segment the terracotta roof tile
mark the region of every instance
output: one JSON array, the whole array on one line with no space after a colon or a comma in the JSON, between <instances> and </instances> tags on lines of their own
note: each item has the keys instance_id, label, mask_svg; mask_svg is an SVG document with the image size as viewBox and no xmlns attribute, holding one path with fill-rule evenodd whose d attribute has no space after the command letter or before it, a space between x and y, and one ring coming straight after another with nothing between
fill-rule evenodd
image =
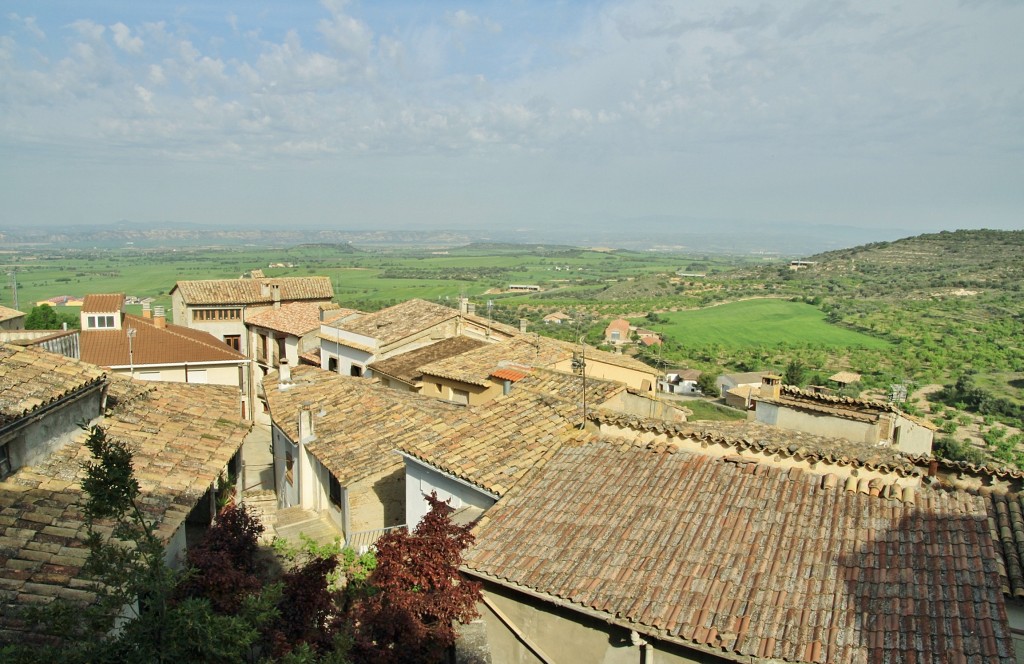
<instances>
[{"instance_id":1,"label":"terracotta roof tile","mask_svg":"<svg viewBox=\"0 0 1024 664\"><path fill-rule=\"evenodd\" d=\"M0 322L26 316L26 313L4 306L0 305Z\"/></svg>"},{"instance_id":2,"label":"terracotta roof tile","mask_svg":"<svg viewBox=\"0 0 1024 664\"><path fill-rule=\"evenodd\" d=\"M964 662L1013 662L1013 652L983 500L962 492L918 489L909 501L878 497L827 484L822 476L684 452L659 451L608 440L562 446L489 510L464 561L467 572L513 588L524 588L556 602L603 614L607 620L649 635L697 647L741 656L807 662L942 661L951 653L963 653Z\"/></svg>"},{"instance_id":3,"label":"terracotta roof tile","mask_svg":"<svg viewBox=\"0 0 1024 664\"><path fill-rule=\"evenodd\" d=\"M919 459L905 454L893 447L884 447L838 438L820 436L781 428L752 421L728 422L672 422L651 418L645 418L599 409L590 412L589 418L600 424L603 432L625 431L661 435L670 440L698 446L717 445L734 449L738 452L817 462L833 466L870 469L905 476L920 476L924 474Z\"/></svg>"},{"instance_id":4,"label":"terracotta roof tile","mask_svg":"<svg viewBox=\"0 0 1024 664\"><path fill-rule=\"evenodd\" d=\"M84 299L81 309L83 313L95 313L118 312L122 310L125 300L125 296L122 292L117 294L87 294Z\"/></svg>"},{"instance_id":5,"label":"terracotta roof tile","mask_svg":"<svg viewBox=\"0 0 1024 664\"><path fill-rule=\"evenodd\" d=\"M321 322L320 318L321 306L318 302L293 302L282 304L279 308L269 307L246 316L246 324L265 328L297 337L301 337L320 328Z\"/></svg>"},{"instance_id":6,"label":"terracotta roof tile","mask_svg":"<svg viewBox=\"0 0 1024 664\"><path fill-rule=\"evenodd\" d=\"M459 316L459 311L420 299L413 299L357 318L329 324L333 327L364 336L377 339L379 346L395 342Z\"/></svg>"},{"instance_id":7,"label":"terracotta roof tile","mask_svg":"<svg viewBox=\"0 0 1024 664\"><path fill-rule=\"evenodd\" d=\"M274 423L294 442L298 437L298 414L301 409L310 408L314 413L314 427L316 440L306 443L306 447L328 468L343 485L379 473L400 468L403 460L393 451L402 436L419 435L437 423L453 417L463 409L457 406L409 392L390 389L373 380L343 376L315 367L299 366L292 369L293 383L281 390L276 372L271 372L263 381Z\"/></svg>"},{"instance_id":8,"label":"terracotta roof tile","mask_svg":"<svg viewBox=\"0 0 1024 664\"><path fill-rule=\"evenodd\" d=\"M237 418L238 404L237 390L213 386L139 382L113 376L110 388L111 402L116 404L100 422L111 438L128 442L134 453L133 466L142 491L141 506L147 516L155 520L158 537L167 542L184 523L185 518L237 450L251 425ZM89 583L81 571L87 554L82 508L84 498L79 485L83 462L89 458L84 432L35 467L24 467L0 483L0 604L0 643L30 638L17 618L17 608L56 597L82 602L90 601Z\"/></svg>"},{"instance_id":9,"label":"terracotta roof tile","mask_svg":"<svg viewBox=\"0 0 1024 664\"><path fill-rule=\"evenodd\" d=\"M0 424L28 415L61 397L92 385L98 385L104 381L106 374L98 367L67 357L46 352L35 347L25 347L8 344L0 344Z\"/></svg>"},{"instance_id":10,"label":"terracotta roof tile","mask_svg":"<svg viewBox=\"0 0 1024 664\"><path fill-rule=\"evenodd\" d=\"M212 362L217 361L245 361L245 356L237 352L207 332L167 323L163 328L157 327L152 319L126 314L123 320L121 329L83 330L80 336L80 348L83 361L102 366L112 367L129 365L129 343L127 329L136 329L136 335L131 344L132 360L136 366L163 364Z\"/></svg>"},{"instance_id":11,"label":"terracotta roof tile","mask_svg":"<svg viewBox=\"0 0 1024 664\"><path fill-rule=\"evenodd\" d=\"M460 355L487 345L484 341L459 336L442 340L427 346L372 363L368 367L376 373L387 375L409 383L414 383L422 377L422 373L417 369L422 365L450 357Z\"/></svg>"},{"instance_id":12,"label":"terracotta roof tile","mask_svg":"<svg viewBox=\"0 0 1024 664\"><path fill-rule=\"evenodd\" d=\"M191 305L254 304L271 304L273 299L269 291L269 286L276 285L280 288L281 303L300 300L329 300L333 298L333 289L329 277L313 276L311 277L290 277L178 281L172 289L172 294L176 289L180 292L185 303Z\"/></svg>"},{"instance_id":13,"label":"terracotta roof tile","mask_svg":"<svg viewBox=\"0 0 1024 664\"><path fill-rule=\"evenodd\" d=\"M583 388L582 377L576 374L547 369L534 369L525 377L516 384L516 389L552 396L575 403L581 402L583 397ZM586 378L586 394L588 402L596 406L627 390L624 384L614 381L590 377Z\"/></svg>"},{"instance_id":14,"label":"terracotta roof tile","mask_svg":"<svg viewBox=\"0 0 1024 664\"><path fill-rule=\"evenodd\" d=\"M492 371L506 365L514 365L522 367L546 367L571 358L573 353L572 346L549 338L532 335L522 335L487 345L466 353L422 365L419 369L422 373L476 385L487 386Z\"/></svg>"}]
</instances>

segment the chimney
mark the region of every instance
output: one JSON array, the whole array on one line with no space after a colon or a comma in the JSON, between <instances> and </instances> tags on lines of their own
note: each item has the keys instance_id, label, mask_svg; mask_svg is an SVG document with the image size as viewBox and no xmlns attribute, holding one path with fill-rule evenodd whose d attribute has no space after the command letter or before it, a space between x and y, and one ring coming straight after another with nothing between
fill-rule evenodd
<instances>
[{"instance_id":1,"label":"chimney","mask_svg":"<svg viewBox=\"0 0 1024 664\"><path fill-rule=\"evenodd\" d=\"M314 420L310 402L304 402L298 413L298 442L300 445L312 440L315 438L314 429Z\"/></svg>"},{"instance_id":2,"label":"chimney","mask_svg":"<svg viewBox=\"0 0 1024 664\"><path fill-rule=\"evenodd\" d=\"M771 374L767 374L762 377L762 384L760 388L760 394L761 398L770 399L779 399L781 392L781 376Z\"/></svg>"},{"instance_id":3,"label":"chimney","mask_svg":"<svg viewBox=\"0 0 1024 664\"><path fill-rule=\"evenodd\" d=\"M468 314L468 306L469 302L468 297L460 296L459 301L459 312L462 314Z\"/></svg>"},{"instance_id":4,"label":"chimney","mask_svg":"<svg viewBox=\"0 0 1024 664\"><path fill-rule=\"evenodd\" d=\"M290 364L286 358L281 358L279 365L279 387L284 390L284 386L290 384L292 381Z\"/></svg>"},{"instance_id":5,"label":"chimney","mask_svg":"<svg viewBox=\"0 0 1024 664\"><path fill-rule=\"evenodd\" d=\"M280 284L275 283L270 285L271 295L273 303L273 307L276 309L279 309L281 305L281 301Z\"/></svg>"},{"instance_id":6,"label":"chimney","mask_svg":"<svg viewBox=\"0 0 1024 664\"><path fill-rule=\"evenodd\" d=\"M527 327L530 320L523 318L519 319L519 329L521 333L525 333L527 331Z\"/></svg>"},{"instance_id":7,"label":"chimney","mask_svg":"<svg viewBox=\"0 0 1024 664\"><path fill-rule=\"evenodd\" d=\"M162 306L156 306L153 310L153 321L156 328L162 329L166 327L165 308Z\"/></svg>"},{"instance_id":8,"label":"chimney","mask_svg":"<svg viewBox=\"0 0 1024 664\"><path fill-rule=\"evenodd\" d=\"M262 297L268 297L270 294L270 288L269 283L265 281L260 281L260 292Z\"/></svg>"},{"instance_id":9,"label":"chimney","mask_svg":"<svg viewBox=\"0 0 1024 664\"><path fill-rule=\"evenodd\" d=\"M151 305L149 302L142 302L142 314L143 318L150 319L152 318L152 314Z\"/></svg>"}]
</instances>

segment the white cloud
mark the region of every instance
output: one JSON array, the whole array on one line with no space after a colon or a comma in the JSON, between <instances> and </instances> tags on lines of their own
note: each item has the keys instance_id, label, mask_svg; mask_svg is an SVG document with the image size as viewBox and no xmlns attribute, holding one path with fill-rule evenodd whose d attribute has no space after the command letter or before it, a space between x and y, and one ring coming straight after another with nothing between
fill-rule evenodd
<instances>
[{"instance_id":1,"label":"white cloud","mask_svg":"<svg viewBox=\"0 0 1024 664\"><path fill-rule=\"evenodd\" d=\"M22 17L17 14L12 12L7 15L8 19L14 22L19 23L23 26L26 31L38 40L46 40L46 33L38 26L36 17L32 16Z\"/></svg>"},{"instance_id":2,"label":"white cloud","mask_svg":"<svg viewBox=\"0 0 1024 664\"><path fill-rule=\"evenodd\" d=\"M132 36L130 28L122 23L118 22L110 27L113 37L115 45L123 51L133 54L139 54L143 51L144 44L143 40L137 36Z\"/></svg>"}]
</instances>

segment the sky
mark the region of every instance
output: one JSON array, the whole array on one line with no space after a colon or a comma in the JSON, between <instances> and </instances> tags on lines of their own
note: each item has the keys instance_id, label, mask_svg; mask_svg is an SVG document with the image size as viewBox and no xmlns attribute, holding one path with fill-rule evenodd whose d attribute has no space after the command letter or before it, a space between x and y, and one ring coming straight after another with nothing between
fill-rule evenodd
<instances>
[{"instance_id":1,"label":"sky","mask_svg":"<svg viewBox=\"0 0 1024 664\"><path fill-rule=\"evenodd\" d=\"M797 0L732 3L728 0L565 2L555 0L318 2L288 1L205 2L82 0L6 0L0 18L0 227L68 226L117 222L340 229L541 228L567 224L593 228L658 222L710 227L731 223L843 226L923 232L969 228L1024 229L1024 3L1019 0Z\"/></svg>"}]
</instances>

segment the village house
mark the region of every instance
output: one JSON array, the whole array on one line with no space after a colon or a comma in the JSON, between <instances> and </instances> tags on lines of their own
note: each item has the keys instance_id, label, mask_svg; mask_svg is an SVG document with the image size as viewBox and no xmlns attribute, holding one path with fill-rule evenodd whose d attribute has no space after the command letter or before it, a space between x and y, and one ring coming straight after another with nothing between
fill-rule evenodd
<instances>
[{"instance_id":1,"label":"village house","mask_svg":"<svg viewBox=\"0 0 1024 664\"><path fill-rule=\"evenodd\" d=\"M58 330L30 330L19 329L15 330L0 330L0 343L8 343L20 346L34 346L46 351L63 355L75 359L80 359L80 330L76 329Z\"/></svg>"},{"instance_id":2,"label":"village house","mask_svg":"<svg viewBox=\"0 0 1024 664\"><path fill-rule=\"evenodd\" d=\"M658 381L658 390L670 394L680 394L693 395L700 394L700 390L697 386L697 381L700 377L702 372L694 369L680 369L671 372L667 372L664 377Z\"/></svg>"},{"instance_id":3,"label":"village house","mask_svg":"<svg viewBox=\"0 0 1024 664\"><path fill-rule=\"evenodd\" d=\"M327 305L333 298L333 288L327 276L265 278L260 271L254 271L255 276L247 278L187 281L178 281L171 290L173 320L176 324L208 332L248 358L254 355L249 347L245 324L250 316L273 306L301 302Z\"/></svg>"},{"instance_id":4,"label":"village house","mask_svg":"<svg viewBox=\"0 0 1024 664\"><path fill-rule=\"evenodd\" d=\"M737 388L749 387L759 391L762 381L762 377L771 372L763 371L752 372L725 374L720 375L716 380L716 384L719 389L719 396L726 397L726 393ZM745 397L750 396L751 390L742 390L736 394L742 393Z\"/></svg>"},{"instance_id":5,"label":"village house","mask_svg":"<svg viewBox=\"0 0 1024 664\"><path fill-rule=\"evenodd\" d=\"M0 330L17 330L24 329L24 325L26 314L18 310L0 305Z\"/></svg>"},{"instance_id":6,"label":"village house","mask_svg":"<svg viewBox=\"0 0 1024 664\"><path fill-rule=\"evenodd\" d=\"M631 342L630 334L631 328L629 321L621 318L612 320L606 328L604 335L605 342L609 344L617 346Z\"/></svg>"},{"instance_id":7,"label":"village house","mask_svg":"<svg viewBox=\"0 0 1024 664\"><path fill-rule=\"evenodd\" d=\"M818 662L847 664L878 661L1014 662L1014 648L998 571L1002 562L994 548L984 499L965 492L934 489L921 483L921 477L875 465L872 479L854 473L850 463L825 464L820 456L815 467L740 452L726 441L680 446L670 433L651 431L653 438L581 440L559 446L545 464L536 466L486 512L475 531L476 541L465 554L463 572L485 584L481 614L494 661Z\"/></svg>"},{"instance_id":8,"label":"village house","mask_svg":"<svg viewBox=\"0 0 1024 664\"><path fill-rule=\"evenodd\" d=\"M930 456L934 433L937 429L933 424L902 412L893 404L830 395L803 390L794 386L782 386L779 376L765 375L759 392L752 398L756 402L755 415L757 421L778 427L857 441L872 445L891 446L909 454Z\"/></svg>"},{"instance_id":9,"label":"village house","mask_svg":"<svg viewBox=\"0 0 1024 664\"><path fill-rule=\"evenodd\" d=\"M205 332L167 323L162 306L151 310L149 305L143 305L143 316L125 314L125 299L123 294L90 294L85 297L81 310L80 354L83 361L107 368L113 373L128 375L143 380L222 385L234 387L241 417L249 417L247 393L248 360L240 353L227 346L217 338Z\"/></svg>"},{"instance_id":10,"label":"village house","mask_svg":"<svg viewBox=\"0 0 1024 664\"><path fill-rule=\"evenodd\" d=\"M377 378L388 387L419 393L424 389L424 374L419 368L452 357L459 356L482 347L489 346L487 342L462 336L458 336L442 340L428 346L396 355L384 360L371 363L367 367L367 376Z\"/></svg>"},{"instance_id":11,"label":"village house","mask_svg":"<svg viewBox=\"0 0 1024 664\"><path fill-rule=\"evenodd\" d=\"M345 375L362 376L371 364L436 343L442 340L460 336L491 342L510 338L520 333L516 328L479 317L471 312L468 300L461 300L459 310L419 299L413 299L357 318L323 322L320 333L321 351L321 366L327 370Z\"/></svg>"},{"instance_id":12,"label":"village house","mask_svg":"<svg viewBox=\"0 0 1024 664\"><path fill-rule=\"evenodd\" d=\"M133 466L148 517L154 520L157 535L166 546L165 559L173 566L180 564L186 546L210 520L216 505L213 494L218 476L231 474L237 467L237 454L251 425L238 417L236 391L221 386L168 383L143 383L119 376L106 376L100 368L34 348L18 348L0 345L0 426L7 443L31 447L20 469L18 460L0 484L0 620L0 645L33 640L30 625L19 618L21 610L57 599L74 603L91 601L90 581L82 568L88 553L83 508L85 499L80 486L84 462L90 459L83 430L68 431L69 424L85 421L102 426L110 438L126 442L133 451Z\"/></svg>"}]
</instances>

